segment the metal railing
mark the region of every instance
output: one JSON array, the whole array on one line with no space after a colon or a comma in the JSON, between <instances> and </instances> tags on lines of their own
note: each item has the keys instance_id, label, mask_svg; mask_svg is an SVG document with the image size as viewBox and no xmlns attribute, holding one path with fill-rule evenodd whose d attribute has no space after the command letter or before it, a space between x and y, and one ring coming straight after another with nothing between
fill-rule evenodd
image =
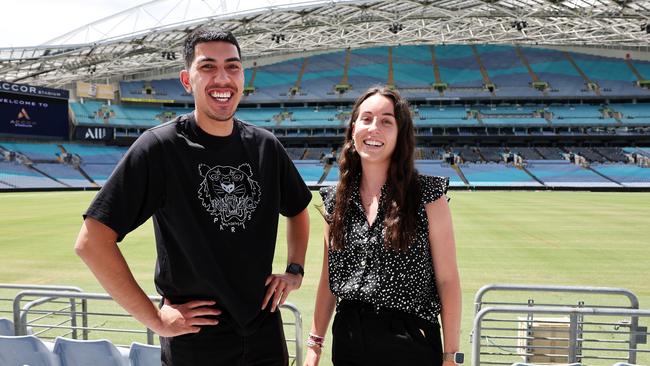
<instances>
[{"instance_id":1,"label":"metal railing","mask_svg":"<svg viewBox=\"0 0 650 366\"><path fill-rule=\"evenodd\" d=\"M622 288L600 287L576 286L538 285L506 284L490 284L484 286L477 291L474 301L475 307L475 315L479 312L484 305L516 305L512 303L496 302L483 301L483 299L488 293L501 292L521 292L528 296L532 293L557 293L566 294L570 293L579 294L586 294L604 296L621 297L628 300L630 304L629 308L626 306L623 308L635 309L639 309L639 302L637 296L629 290ZM529 298L524 305L538 305L559 306L563 305L572 306L580 306L604 308L609 306L601 304L541 304L537 304ZM614 306L620 308L624 306Z\"/></svg>"},{"instance_id":2,"label":"metal railing","mask_svg":"<svg viewBox=\"0 0 650 366\"><path fill-rule=\"evenodd\" d=\"M15 330L15 335L26 335L29 327L33 330L34 335L44 338L53 338L57 336L68 336L74 339L80 339L87 340L91 338L91 332L96 332L117 334L117 337L104 337L112 340L114 344L121 345L112 339L118 339L125 334L130 335L127 343L131 342L131 336L136 335L146 334L146 344L154 344L154 334L150 329L145 328L115 303L109 294L66 291L38 290L23 290L14 297L12 304ZM288 345L293 344L290 348L290 358L294 359L293 365L302 365L303 355L303 333L301 315L297 307L290 303L285 303L279 307L285 314L290 312L292 319L287 320L283 319L283 326L294 327L287 332L286 341ZM160 296L148 296L152 302L160 302ZM120 325L105 326L110 322ZM17 286L16 289L23 289L27 286ZM89 310L93 301L93 311ZM94 304L101 301L102 305Z\"/></svg>"},{"instance_id":3,"label":"metal railing","mask_svg":"<svg viewBox=\"0 0 650 366\"><path fill-rule=\"evenodd\" d=\"M8 303L12 304L14 300L16 292L12 292L11 297L3 297L7 295L1 295L5 292L2 290L19 290L17 291L29 290L61 291L80 292L84 292L81 288L74 286L39 285L19 284L14 284L0 283L0 303ZM11 305L4 307L0 304L0 314L6 314L9 316L13 316L13 311L4 309L11 309Z\"/></svg>"},{"instance_id":4,"label":"metal railing","mask_svg":"<svg viewBox=\"0 0 650 366\"><path fill-rule=\"evenodd\" d=\"M481 309L475 316L472 337L472 366L495 364L509 365L531 356L539 356L552 358L552 362L581 362L586 365L585 361L600 362L604 365L610 365L614 362L623 361L633 364L637 362L637 354L644 354L644 365L650 360L650 349L639 349L637 345L647 343L647 327L630 328L631 321L610 323L610 318L623 316L629 319L650 318L650 310L615 308L536 306L496 306ZM536 323L545 325L540 329L536 329L531 335L528 325ZM538 315L558 315L567 318L554 318L550 321ZM496 326L485 327L486 322L497 322ZM491 360L482 360L483 356L489 357ZM514 314L524 315L513 319ZM510 327L515 322L518 326ZM623 336L619 340L615 336Z\"/></svg>"},{"instance_id":5,"label":"metal railing","mask_svg":"<svg viewBox=\"0 0 650 366\"><path fill-rule=\"evenodd\" d=\"M88 340L90 332L146 334L146 344L154 344L154 333L148 329L143 330L124 327L105 327L107 319L123 318L128 323L141 327L132 317L115 304L109 294L59 291L46 291L29 290L20 292L14 297L13 306L14 322L16 335L26 335L28 326L34 329L34 335L46 338L54 338L45 334L49 332L53 333L57 336L70 336L74 339ZM89 311L89 304L91 300L103 302L109 304L99 308L113 308L118 311L101 310L92 312ZM98 325L90 325L90 317L98 318ZM160 296L149 296L150 301L160 302ZM24 303L23 299L37 297L37 299ZM28 315L37 316L32 319L28 319Z\"/></svg>"},{"instance_id":6,"label":"metal railing","mask_svg":"<svg viewBox=\"0 0 650 366\"><path fill-rule=\"evenodd\" d=\"M290 352L289 357L294 359L294 362L290 365L302 366L303 362L303 337L302 318L300 313L297 307L290 303L286 302L280 306L281 311L283 309L289 312L293 315L293 322L286 321L283 315L283 326L293 326L293 338L286 337L286 332L285 330L286 343L293 343L295 346L293 356Z\"/></svg>"}]
</instances>

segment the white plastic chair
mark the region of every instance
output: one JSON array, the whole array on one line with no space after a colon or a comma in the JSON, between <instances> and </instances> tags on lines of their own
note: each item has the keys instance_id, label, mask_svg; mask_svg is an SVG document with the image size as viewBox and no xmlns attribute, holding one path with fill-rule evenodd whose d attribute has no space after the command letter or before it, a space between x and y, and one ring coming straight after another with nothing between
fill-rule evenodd
<instances>
[{"instance_id":1,"label":"white plastic chair","mask_svg":"<svg viewBox=\"0 0 650 366\"><path fill-rule=\"evenodd\" d=\"M160 346L149 345L136 342L133 342L130 347L129 358L132 366L160 366L161 362L161 350Z\"/></svg>"},{"instance_id":2,"label":"white plastic chair","mask_svg":"<svg viewBox=\"0 0 650 366\"><path fill-rule=\"evenodd\" d=\"M60 362L58 356L49 351L43 342L36 337L31 335L25 336L0 336L0 365L7 366L21 366L25 365L34 366L60 366Z\"/></svg>"},{"instance_id":3,"label":"white plastic chair","mask_svg":"<svg viewBox=\"0 0 650 366\"><path fill-rule=\"evenodd\" d=\"M61 361L62 366L128 366L128 362L120 352L117 347L107 340L79 340L57 337L54 346L54 353L58 355Z\"/></svg>"}]
</instances>

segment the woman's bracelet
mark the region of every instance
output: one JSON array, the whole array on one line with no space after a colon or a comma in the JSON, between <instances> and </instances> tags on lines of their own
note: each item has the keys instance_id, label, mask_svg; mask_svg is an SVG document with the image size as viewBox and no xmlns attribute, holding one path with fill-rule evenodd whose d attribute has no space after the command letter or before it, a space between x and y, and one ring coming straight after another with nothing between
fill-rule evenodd
<instances>
[{"instance_id":1,"label":"woman's bracelet","mask_svg":"<svg viewBox=\"0 0 650 366\"><path fill-rule=\"evenodd\" d=\"M325 339L323 336L319 336L312 333L309 333L309 335L306 342L307 347L313 348L314 347L323 348Z\"/></svg>"}]
</instances>

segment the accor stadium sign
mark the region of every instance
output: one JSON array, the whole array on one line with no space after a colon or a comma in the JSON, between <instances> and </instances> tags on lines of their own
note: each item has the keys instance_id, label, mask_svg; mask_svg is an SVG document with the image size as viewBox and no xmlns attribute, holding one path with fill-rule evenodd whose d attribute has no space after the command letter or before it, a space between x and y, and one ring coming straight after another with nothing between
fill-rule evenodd
<instances>
[{"instance_id":1,"label":"accor stadium sign","mask_svg":"<svg viewBox=\"0 0 650 366\"><path fill-rule=\"evenodd\" d=\"M63 99L69 99L69 93L67 90L59 89L53 89L49 88L26 85L22 84L18 84L7 82L0 82L0 91L7 93L11 93L35 96L52 98Z\"/></svg>"}]
</instances>

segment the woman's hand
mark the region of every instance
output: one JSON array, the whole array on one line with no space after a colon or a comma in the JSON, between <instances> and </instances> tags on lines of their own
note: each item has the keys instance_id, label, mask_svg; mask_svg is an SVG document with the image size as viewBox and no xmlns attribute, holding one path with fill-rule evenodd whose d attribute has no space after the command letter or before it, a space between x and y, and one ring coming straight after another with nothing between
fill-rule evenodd
<instances>
[{"instance_id":1,"label":"woman's hand","mask_svg":"<svg viewBox=\"0 0 650 366\"><path fill-rule=\"evenodd\" d=\"M306 358L304 363L303 366L318 366L322 350L321 348L316 346L317 347L308 347Z\"/></svg>"}]
</instances>

